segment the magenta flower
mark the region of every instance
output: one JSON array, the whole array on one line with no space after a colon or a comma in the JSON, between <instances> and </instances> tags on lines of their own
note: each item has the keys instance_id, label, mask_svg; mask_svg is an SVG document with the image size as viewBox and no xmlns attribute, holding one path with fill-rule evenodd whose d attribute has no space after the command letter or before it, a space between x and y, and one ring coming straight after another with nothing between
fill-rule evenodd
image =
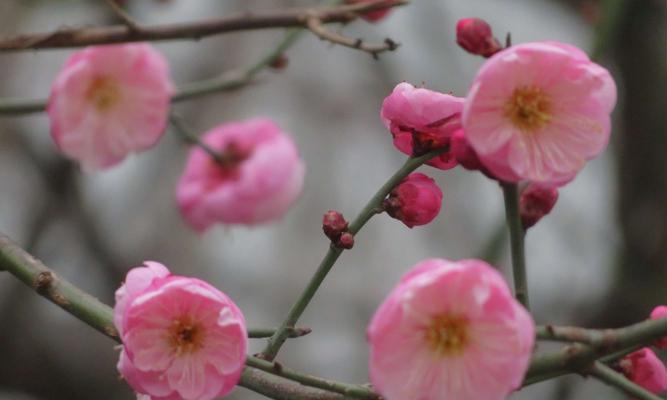
<instances>
[{"instance_id":1,"label":"magenta flower","mask_svg":"<svg viewBox=\"0 0 667 400\"><path fill-rule=\"evenodd\" d=\"M480 69L468 94L463 113L463 125L466 137L482 162L494 176L506 181L514 182L525 180L560 186L573 179L587 161L597 156L607 145L610 133L610 114L616 102L616 84L606 69L590 61L584 53L575 47L555 42L539 42L513 46L494 55Z\"/></svg>"},{"instance_id":2,"label":"magenta flower","mask_svg":"<svg viewBox=\"0 0 667 400\"><path fill-rule=\"evenodd\" d=\"M182 214L186 220L196 231L203 232L215 223L240 224L252 225L280 218L300 195L304 181L305 167L291 138L269 119L253 119L245 121L223 124L206 133L202 140L210 147L220 153L224 163L218 162L200 148L192 148L183 174L176 189L177 200Z\"/></svg>"},{"instance_id":3,"label":"magenta flower","mask_svg":"<svg viewBox=\"0 0 667 400\"><path fill-rule=\"evenodd\" d=\"M659 319L667 317L667 306L662 305L654 308L650 315L650 319ZM663 350L667 350L667 337L664 337L654 342L654 346L659 349Z\"/></svg>"},{"instance_id":4,"label":"magenta flower","mask_svg":"<svg viewBox=\"0 0 667 400\"><path fill-rule=\"evenodd\" d=\"M667 390L667 369L660 359L656 355L653 351L648 348L643 348L626 356L620 361L620 366L625 376L632 381L640 386L653 393L658 394Z\"/></svg>"},{"instance_id":5,"label":"magenta flower","mask_svg":"<svg viewBox=\"0 0 667 400\"><path fill-rule=\"evenodd\" d=\"M478 18L465 18L459 20L456 25L456 40L458 45L471 54L483 56L488 58L502 49L502 47L498 41L493 35L492 30L487 22Z\"/></svg>"},{"instance_id":6,"label":"magenta flower","mask_svg":"<svg viewBox=\"0 0 667 400\"><path fill-rule=\"evenodd\" d=\"M416 88L407 83L399 83L393 91L383 102L381 112L381 117L385 125L393 135L395 147L404 153L413 156L422 155L432 150L449 145L451 137L455 131L461 128L460 115L463 108L464 99L422 88ZM448 151L428 161L427 164L440 169L446 170L456 166L456 160Z\"/></svg>"},{"instance_id":7,"label":"magenta flower","mask_svg":"<svg viewBox=\"0 0 667 400\"><path fill-rule=\"evenodd\" d=\"M410 228L415 226L424 225L430 222L437 217L441 208L443 196L442 192L433 179L422 173L411 173L395 188L392 191L384 203L384 208L390 216L401 221Z\"/></svg>"},{"instance_id":8,"label":"magenta flower","mask_svg":"<svg viewBox=\"0 0 667 400\"><path fill-rule=\"evenodd\" d=\"M520 197L519 212L522 223L524 229L528 229L537 223L538 221L551 212L557 201L559 193L557 188L551 187L547 187L537 184L532 183L522 190Z\"/></svg>"},{"instance_id":9,"label":"magenta flower","mask_svg":"<svg viewBox=\"0 0 667 400\"><path fill-rule=\"evenodd\" d=\"M370 376L373 386L388 400L418 399L423 400L501 400L520 385L528 366L534 341L534 324L530 315L513 297L501 275L485 262L478 260L464 260L455 262L439 259L428 259L414 266L402 279L377 310L368 328L367 336L370 343Z\"/></svg>"},{"instance_id":10,"label":"magenta flower","mask_svg":"<svg viewBox=\"0 0 667 400\"><path fill-rule=\"evenodd\" d=\"M207 283L197 279L171 275L164 265L154 262L146 262L144 266L130 270L123 285L116 291L116 305L114 309L114 322L119 332L123 345L118 367L121 374L134 390L154 400L210 400L228 394L238 382L245 362L247 343L247 334L243 315L231 299Z\"/></svg>"},{"instance_id":11,"label":"magenta flower","mask_svg":"<svg viewBox=\"0 0 667 400\"><path fill-rule=\"evenodd\" d=\"M81 163L84 170L91 171L107 168L117 164L131 153L143 151L155 145L165 130L170 99L173 89L166 60L148 44L120 44L89 47L72 55L53 83L47 109L51 125L51 135L59 149L64 155Z\"/></svg>"}]
</instances>

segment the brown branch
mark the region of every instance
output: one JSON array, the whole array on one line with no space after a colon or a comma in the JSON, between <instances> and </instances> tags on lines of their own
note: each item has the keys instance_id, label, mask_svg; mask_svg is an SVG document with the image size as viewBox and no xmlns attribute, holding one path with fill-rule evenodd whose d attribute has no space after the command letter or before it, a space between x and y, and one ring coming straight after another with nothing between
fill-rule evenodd
<instances>
[{"instance_id":1,"label":"brown branch","mask_svg":"<svg viewBox=\"0 0 667 400\"><path fill-rule=\"evenodd\" d=\"M140 25L114 0L106 0L107 3L117 17L132 31L137 32L141 30Z\"/></svg>"},{"instance_id":2,"label":"brown branch","mask_svg":"<svg viewBox=\"0 0 667 400\"><path fill-rule=\"evenodd\" d=\"M307 26L310 31L321 39L332 43L359 50L369 53L377 60L379 54L386 51L395 51L400 45L388 37L383 43L372 44L364 41L360 38L355 39L347 37L335 32L328 30L324 25L323 21L315 15L314 15L307 19Z\"/></svg>"},{"instance_id":3,"label":"brown branch","mask_svg":"<svg viewBox=\"0 0 667 400\"><path fill-rule=\"evenodd\" d=\"M199 39L213 35L239 31L292 27L308 28L308 22L314 18L321 23L345 23L353 21L361 14L372 11L406 5L409 0L376 0L370 2L326 7L286 10L253 14L242 14L192 22L154 25L138 25L132 21L133 26L126 24L101 27L65 28L52 32L0 36L0 51L15 51L31 49L61 48L140 41L156 41L180 39Z\"/></svg>"}]
</instances>

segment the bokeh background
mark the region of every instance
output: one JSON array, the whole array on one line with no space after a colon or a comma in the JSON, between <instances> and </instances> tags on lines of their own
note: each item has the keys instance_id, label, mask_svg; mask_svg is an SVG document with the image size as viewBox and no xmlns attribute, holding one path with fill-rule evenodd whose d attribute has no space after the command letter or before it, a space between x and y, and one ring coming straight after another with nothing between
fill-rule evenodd
<instances>
[{"instance_id":1,"label":"bokeh background","mask_svg":"<svg viewBox=\"0 0 667 400\"><path fill-rule=\"evenodd\" d=\"M377 25L358 22L344 28L345 34L379 40L389 36L403 45L377 62L364 53L329 45L307 34L286 54L290 64L285 70L264 72L252 86L175 105L175 110L201 133L222 122L261 115L272 118L294 137L308 168L305 189L299 201L281 222L255 228L221 226L199 236L185 226L175 206L174 188L187 154L187 146L170 130L155 148L105 172L86 175L55 152L45 114L0 118L0 229L61 274L109 304L126 271L146 260L162 261L174 272L206 279L235 299L252 327L272 327L279 323L315 269L328 245L321 231L321 214L332 207L353 218L372 194L403 162L378 116L382 100L400 80L463 96L482 61L462 51L455 44L455 24L458 18L476 16L489 20L499 38L511 31L514 43L559 39L595 53L616 78L620 93L610 148L564 189L553 213L531 230L527 242L531 298L536 322L591 326L616 326L646 318L653 305L667 302L667 125L665 93L667 89L667 3L663 0L416 0ZM373 311L407 268L426 257L462 258L487 257L508 274L508 245L503 235L503 208L500 188L480 174L458 169L445 172L423 167L441 186L445 195L443 212L431 225L410 229L385 216L375 217L357 237L355 248L342 256L300 322L314 330L311 335L286 343L278 359L296 369L339 380L367 382L365 328ZM112 342L31 292L14 278L0 273L0 400L65 399L134 399L114 368L118 354ZM211 77L252 63L282 38L282 30L221 35L200 41L175 41L156 45L170 61L174 82L180 84ZM52 30L64 26L82 26L118 23L103 1L0 1L0 34ZM245 11L309 5L316 1L238 0L127 0L128 11L139 21L153 23L183 21ZM44 97L63 62L74 49L0 53L0 97ZM512 399L621 399L622 395L595 382L572 376L522 389ZM258 395L239 387L231 399L260 399ZM255 340L251 350L259 350L265 341Z\"/></svg>"}]
</instances>

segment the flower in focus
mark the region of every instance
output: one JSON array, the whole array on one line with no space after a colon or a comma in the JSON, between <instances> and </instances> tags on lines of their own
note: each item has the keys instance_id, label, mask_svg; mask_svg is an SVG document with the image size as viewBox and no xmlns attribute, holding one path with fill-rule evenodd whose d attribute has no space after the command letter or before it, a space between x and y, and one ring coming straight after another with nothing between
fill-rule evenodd
<instances>
[{"instance_id":1,"label":"flower in focus","mask_svg":"<svg viewBox=\"0 0 667 400\"><path fill-rule=\"evenodd\" d=\"M393 135L395 147L402 152L411 156L419 156L436 149L448 146L453 133L461 128L460 115L463 108L464 99L422 88L416 88L407 83L399 83L393 91L383 102L381 112L381 117L385 125ZM456 167L456 161L448 151L426 162L427 164L444 170Z\"/></svg>"},{"instance_id":2,"label":"flower in focus","mask_svg":"<svg viewBox=\"0 0 667 400\"><path fill-rule=\"evenodd\" d=\"M478 18L465 18L458 21L456 27L456 38L457 44L471 54L483 56L488 58L502 49L502 47L498 41L493 35L492 30L487 22Z\"/></svg>"},{"instance_id":3,"label":"flower in focus","mask_svg":"<svg viewBox=\"0 0 667 400\"><path fill-rule=\"evenodd\" d=\"M223 124L206 133L203 137L204 143L221 154L224 163L218 162L203 150L197 147L192 149L183 174L176 189L177 200L182 214L186 220L196 231L203 232L215 223L240 224L252 225L280 218L300 195L304 180L305 168L294 142L274 123L267 119L253 119L244 121Z\"/></svg>"},{"instance_id":4,"label":"flower in focus","mask_svg":"<svg viewBox=\"0 0 667 400\"><path fill-rule=\"evenodd\" d=\"M145 150L155 145L165 130L170 98L173 91L166 60L148 44L120 44L118 45L92 46L77 52L70 57L52 85L47 109L50 120L52 137L61 152L66 156L79 162L87 172L107 168L118 163L131 153Z\"/></svg>"},{"instance_id":5,"label":"flower in focus","mask_svg":"<svg viewBox=\"0 0 667 400\"><path fill-rule=\"evenodd\" d=\"M114 322L122 340L123 346L118 366L120 373L135 391L147 398L155 400L210 400L228 394L238 382L245 362L247 343L247 334L243 315L230 298L207 283L197 279L171 275L164 265L154 262L146 262L144 266L130 270L123 285L116 291L116 304L114 310Z\"/></svg>"},{"instance_id":6,"label":"flower in focus","mask_svg":"<svg viewBox=\"0 0 667 400\"><path fill-rule=\"evenodd\" d=\"M436 218L441 208L443 196L442 192L433 179L422 173L411 173L398 184L390 193L383 205L387 213L392 217L401 221L407 226L411 228L415 226L424 225Z\"/></svg>"},{"instance_id":7,"label":"flower in focus","mask_svg":"<svg viewBox=\"0 0 667 400\"><path fill-rule=\"evenodd\" d=\"M519 206L519 212L522 223L524 229L528 229L534 225L542 218L551 212L557 201L559 193L557 189L553 187L547 187L532 183L521 191Z\"/></svg>"},{"instance_id":8,"label":"flower in focus","mask_svg":"<svg viewBox=\"0 0 667 400\"><path fill-rule=\"evenodd\" d=\"M651 392L657 394L661 393L667 390L667 370L662 362L650 348L643 348L626 356L619 362L621 369L625 376L633 382Z\"/></svg>"},{"instance_id":9,"label":"flower in focus","mask_svg":"<svg viewBox=\"0 0 667 400\"><path fill-rule=\"evenodd\" d=\"M650 315L650 319L659 319L667 317L667 306L662 305L654 308ZM654 342L654 346L662 350L667 350L667 336Z\"/></svg>"},{"instance_id":10,"label":"flower in focus","mask_svg":"<svg viewBox=\"0 0 667 400\"><path fill-rule=\"evenodd\" d=\"M573 179L587 161L597 156L607 145L610 133L610 114L616 102L616 84L606 69L590 61L584 52L574 47L556 42L539 42L513 46L494 55L480 69L469 92L463 111L463 126L466 137L482 162L493 175L505 181L514 182L525 180L552 185L562 185Z\"/></svg>"},{"instance_id":11,"label":"flower in focus","mask_svg":"<svg viewBox=\"0 0 667 400\"><path fill-rule=\"evenodd\" d=\"M534 324L530 315L513 297L501 275L485 262L478 260L464 260L455 262L439 259L430 259L417 264L408 272L375 313L367 331L370 344L370 378L375 387L386 400L418 399L423 400L501 400L520 385L529 363L534 341Z\"/></svg>"},{"instance_id":12,"label":"flower in focus","mask_svg":"<svg viewBox=\"0 0 667 400\"><path fill-rule=\"evenodd\" d=\"M377 22L385 18L390 12L392 8L386 8L378 10L367 12L362 15L362 18L369 22ZM345 4L368 3L370 0L345 0Z\"/></svg>"}]
</instances>

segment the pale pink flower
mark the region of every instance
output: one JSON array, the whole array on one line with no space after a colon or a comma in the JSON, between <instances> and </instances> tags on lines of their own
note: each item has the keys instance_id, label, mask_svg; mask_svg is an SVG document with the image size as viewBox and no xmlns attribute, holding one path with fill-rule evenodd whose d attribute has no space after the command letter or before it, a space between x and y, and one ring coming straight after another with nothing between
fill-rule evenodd
<instances>
[{"instance_id":1,"label":"pale pink flower","mask_svg":"<svg viewBox=\"0 0 667 400\"><path fill-rule=\"evenodd\" d=\"M619 364L625 376L632 381L640 386L653 393L658 394L667 390L667 369L660 359L656 355L653 351L648 348L643 348L626 356L621 360Z\"/></svg>"},{"instance_id":2,"label":"pale pink flower","mask_svg":"<svg viewBox=\"0 0 667 400\"><path fill-rule=\"evenodd\" d=\"M392 8L385 8L387 9L382 9L374 11L367 12L362 15L362 17L369 22L377 22L385 18L390 12ZM345 4L367 3L371 1L368 0L345 0Z\"/></svg>"},{"instance_id":3,"label":"pale pink flower","mask_svg":"<svg viewBox=\"0 0 667 400\"><path fill-rule=\"evenodd\" d=\"M551 212L558 199L559 193L557 188L539 185L540 184L531 183L523 189L520 196L519 209L520 218L524 229L528 229L534 225L542 218Z\"/></svg>"},{"instance_id":4,"label":"pale pink flower","mask_svg":"<svg viewBox=\"0 0 667 400\"><path fill-rule=\"evenodd\" d=\"M66 157L79 161L86 172L103 169L117 164L131 153L143 151L155 145L165 130L170 99L173 89L166 60L148 44L120 44L89 47L72 55L58 75L52 86L47 109L51 125L51 135L59 149Z\"/></svg>"},{"instance_id":5,"label":"pale pink flower","mask_svg":"<svg viewBox=\"0 0 667 400\"><path fill-rule=\"evenodd\" d=\"M416 88L405 82L397 85L392 92L383 102L381 112L382 121L392 134L395 147L404 153L413 156L422 155L432 150L449 145L451 137L455 131L461 128L460 115L463 108L464 99L422 88ZM428 161L427 164L444 170L456 167L456 161L448 151Z\"/></svg>"},{"instance_id":6,"label":"pale pink flower","mask_svg":"<svg viewBox=\"0 0 667 400\"><path fill-rule=\"evenodd\" d=\"M376 312L369 326L367 334L370 345L370 376L372 384L386 400L465 400L501 400L520 385L529 364L534 340L534 324L530 315L513 297L501 275L485 262L478 260L464 260L456 262L439 259L429 259L417 264L405 275Z\"/></svg>"},{"instance_id":7,"label":"pale pink flower","mask_svg":"<svg viewBox=\"0 0 667 400\"><path fill-rule=\"evenodd\" d=\"M284 215L301 193L304 179L305 168L293 140L269 119L257 119L222 124L203 135L203 142L221 154L225 161L222 165L201 149L196 147L192 149L183 174L176 189L177 200L182 214L190 225L200 233L216 223L253 225L277 219Z\"/></svg>"},{"instance_id":8,"label":"pale pink flower","mask_svg":"<svg viewBox=\"0 0 667 400\"><path fill-rule=\"evenodd\" d=\"M123 345L118 366L120 373L135 391L153 400L210 400L228 394L239 381L246 357L247 335L243 314L229 297L207 283L198 279L171 275L167 268L157 262L147 262L142 266L130 270L123 285L116 291L116 304L114 310L114 323L119 332Z\"/></svg>"},{"instance_id":9,"label":"pale pink flower","mask_svg":"<svg viewBox=\"0 0 667 400\"><path fill-rule=\"evenodd\" d=\"M667 317L667 306L662 305L655 307L652 311L650 315L650 319L659 319ZM652 344L657 348L663 350L667 350L667 337L663 337Z\"/></svg>"},{"instance_id":10,"label":"pale pink flower","mask_svg":"<svg viewBox=\"0 0 667 400\"><path fill-rule=\"evenodd\" d=\"M574 47L556 42L538 42L513 46L494 55L480 69L469 92L463 112L463 125L466 137L484 165L498 178L512 182L526 180L555 185L561 185L573 179L587 161L597 156L607 145L610 133L610 114L616 102L616 89L614 81L606 69L590 61L584 52Z\"/></svg>"},{"instance_id":11,"label":"pale pink flower","mask_svg":"<svg viewBox=\"0 0 667 400\"><path fill-rule=\"evenodd\" d=\"M390 216L401 221L410 228L421 225L427 224L437 217L441 208L443 196L442 192L433 179L422 173L411 173L396 186L390 193L388 197L384 202L384 208Z\"/></svg>"}]
</instances>

